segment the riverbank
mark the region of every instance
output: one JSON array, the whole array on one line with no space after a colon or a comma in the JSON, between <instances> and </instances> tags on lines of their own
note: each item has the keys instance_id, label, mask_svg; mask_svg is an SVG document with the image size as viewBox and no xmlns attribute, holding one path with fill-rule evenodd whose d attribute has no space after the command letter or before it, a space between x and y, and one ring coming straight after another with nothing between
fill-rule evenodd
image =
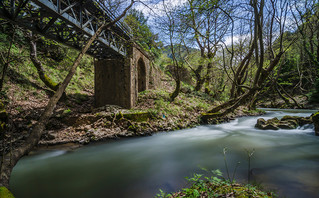
<instances>
[{"instance_id":1,"label":"riverbank","mask_svg":"<svg viewBox=\"0 0 319 198\"><path fill-rule=\"evenodd\" d=\"M49 124L50 128L44 135L39 144L41 146L48 146L73 143L81 145L90 143L130 137L148 136L154 133L195 127L201 124L200 115L212 107L220 103L212 100L208 95L196 93L181 93L179 97L173 102L169 102L169 93L163 90L150 90L140 94L138 103L136 107L132 109L124 109L117 106L111 105L93 109L85 113L66 111L61 112L54 115ZM258 115L262 113L261 111L246 111L243 109L237 109L234 113L214 121L218 123L230 121L237 117L252 115ZM57 126L63 126L58 129Z\"/></svg>"},{"instance_id":2,"label":"riverbank","mask_svg":"<svg viewBox=\"0 0 319 198\"><path fill-rule=\"evenodd\" d=\"M140 93L137 105L132 109L124 109L118 106L110 105L98 108L94 108L93 93L88 92L84 94L76 96L72 95L58 103L57 107L53 114L39 143L39 147L48 149L53 148L74 149L86 144L129 137L148 136L161 131L171 131L175 130L195 127L201 124L200 114L221 103L203 93L187 91L183 90L173 103L169 101L169 97L170 89L160 89L156 90L150 90ZM27 138L33 125L39 118L45 106L47 98L36 98L31 95L28 101L16 101L9 107L13 125L11 134L13 145L19 145ZM244 109L239 109L224 117L214 121L217 123L226 122L238 117L252 115L259 115L261 111L247 111Z\"/></svg>"},{"instance_id":3,"label":"riverbank","mask_svg":"<svg viewBox=\"0 0 319 198\"><path fill-rule=\"evenodd\" d=\"M176 192L189 186L184 177L193 177L193 173L204 174L203 176L212 176L201 168L212 170L220 169L226 178L232 178L235 170L235 180L239 183L246 184L248 169L247 152L255 151L252 157L250 169L251 176L250 181L260 183L267 189L272 189L281 197L316 197L318 182L316 175L318 168L316 161L319 139L313 135L313 128L301 128L289 130L265 131L254 128L257 118L262 117L267 120L274 117L281 117L285 115L306 117L314 111L282 110L277 111L270 111L262 116L243 117L231 122L217 125L209 125L168 133L164 132L145 138L123 138L119 141L115 140L92 144L72 152L57 151L39 152L35 155L27 156L18 163L14 170L12 181L12 189L17 197L48 198L88 197L122 197L139 198L154 197L161 189L167 193ZM224 149L226 147L226 158L229 170L229 177L225 168Z\"/></svg>"}]
</instances>

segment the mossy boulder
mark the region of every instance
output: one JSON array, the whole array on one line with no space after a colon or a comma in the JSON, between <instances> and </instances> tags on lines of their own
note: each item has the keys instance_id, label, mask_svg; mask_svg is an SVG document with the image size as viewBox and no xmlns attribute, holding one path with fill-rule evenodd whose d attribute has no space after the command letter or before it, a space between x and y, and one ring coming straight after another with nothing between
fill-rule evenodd
<instances>
[{"instance_id":1,"label":"mossy boulder","mask_svg":"<svg viewBox=\"0 0 319 198\"><path fill-rule=\"evenodd\" d=\"M319 136L319 112L316 113L312 115L312 118L311 116L314 125L315 131L315 135Z\"/></svg>"},{"instance_id":2,"label":"mossy boulder","mask_svg":"<svg viewBox=\"0 0 319 198\"><path fill-rule=\"evenodd\" d=\"M298 120L298 124L301 126L305 125L306 124L313 124L313 122L312 117L302 117Z\"/></svg>"},{"instance_id":3,"label":"mossy boulder","mask_svg":"<svg viewBox=\"0 0 319 198\"><path fill-rule=\"evenodd\" d=\"M152 114L149 112L137 112L129 113L125 113L119 112L121 113L118 113L116 117L120 118L124 118L132 121L139 122L146 122L150 119L152 118Z\"/></svg>"},{"instance_id":4,"label":"mossy boulder","mask_svg":"<svg viewBox=\"0 0 319 198\"><path fill-rule=\"evenodd\" d=\"M13 194L5 187L1 186L0 189L0 198L14 198Z\"/></svg>"},{"instance_id":5,"label":"mossy boulder","mask_svg":"<svg viewBox=\"0 0 319 198\"><path fill-rule=\"evenodd\" d=\"M268 120L267 121L267 122L272 123L278 123L281 121L276 117L273 118Z\"/></svg>"},{"instance_id":6,"label":"mossy boulder","mask_svg":"<svg viewBox=\"0 0 319 198\"><path fill-rule=\"evenodd\" d=\"M269 130L288 129L295 129L299 126L302 126L306 124L311 124L312 122L312 121L311 117L307 117L289 116L284 116L282 119L274 118L267 120L267 121L262 118L259 118L255 126L257 128L265 130Z\"/></svg>"},{"instance_id":7,"label":"mossy boulder","mask_svg":"<svg viewBox=\"0 0 319 198\"><path fill-rule=\"evenodd\" d=\"M280 128L277 126L279 121L277 118L270 119L268 120L267 121L262 118L259 118L257 121L256 125L254 126L257 128L265 130L277 130Z\"/></svg>"},{"instance_id":8,"label":"mossy boulder","mask_svg":"<svg viewBox=\"0 0 319 198\"><path fill-rule=\"evenodd\" d=\"M299 126L297 122L293 120L288 120L290 121L280 121L277 126L278 128L283 129L295 129Z\"/></svg>"},{"instance_id":9,"label":"mossy boulder","mask_svg":"<svg viewBox=\"0 0 319 198\"><path fill-rule=\"evenodd\" d=\"M257 128L261 128L266 124L266 120L264 118L260 118L256 120L258 121L257 122L255 126Z\"/></svg>"},{"instance_id":10,"label":"mossy boulder","mask_svg":"<svg viewBox=\"0 0 319 198\"><path fill-rule=\"evenodd\" d=\"M312 120L311 117L305 117L293 116L289 116L287 115L283 117L280 121L284 121L295 122L300 126L302 126L306 124L312 124Z\"/></svg>"}]
</instances>

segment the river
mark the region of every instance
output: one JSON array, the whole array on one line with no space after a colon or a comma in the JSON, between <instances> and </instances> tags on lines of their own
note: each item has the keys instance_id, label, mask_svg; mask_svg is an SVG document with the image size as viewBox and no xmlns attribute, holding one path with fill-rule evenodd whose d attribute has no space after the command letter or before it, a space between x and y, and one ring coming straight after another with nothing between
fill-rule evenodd
<instances>
[{"instance_id":1,"label":"river","mask_svg":"<svg viewBox=\"0 0 319 198\"><path fill-rule=\"evenodd\" d=\"M162 189L167 192L175 191L187 185L185 178L195 172L202 172L201 167L212 170L219 169L225 173L224 157L222 153L223 149L227 148L226 158L231 175L238 161L240 164L235 174L236 181L247 183L247 150L256 150L251 161L252 179L263 186L277 191L280 196L301 198L319 197L319 137L314 136L313 125L293 130L264 131L253 128L257 119L261 117L268 119L274 117L280 118L286 115L308 116L315 111L305 110L268 110L266 115L255 117L242 117L231 122L218 125L199 126L195 128L171 132L163 132L148 137L134 138L111 142L86 146L71 152L61 150L41 152L21 159L16 166L13 171L10 183L11 189L17 198L132 198L154 197Z\"/></svg>"}]
</instances>

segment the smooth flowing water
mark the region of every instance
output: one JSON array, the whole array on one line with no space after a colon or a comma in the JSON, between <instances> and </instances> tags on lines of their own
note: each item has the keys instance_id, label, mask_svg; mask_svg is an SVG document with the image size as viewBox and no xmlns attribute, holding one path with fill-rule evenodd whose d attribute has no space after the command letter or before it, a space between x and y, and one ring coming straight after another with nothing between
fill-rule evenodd
<instances>
[{"instance_id":1,"label":"smooth flowing water","mask_svg":"<svg viewBox=\"0 0 319 198\"><path fill-rule=\"evenodd\" d=\"M217 125L200 126L195 128L165 133L161 133L148 137L130 139L95 145L85 147L72 152L58 151L50 151L26 157L19 161L13 172L10 185L17 198L110 198L114 197L121 198L135 198L154 197L162 189L167 192L175 191L187 184L185 178L195 172L201 172L201 167L213 170L220 169L225 173L225 168L222 151L225 147L229 148L226 156L231 174L237 163L241 162L235 176L237 181L247 182L247 155L246 150L256 149L251 163L252 171L252 179L268 188L276 189L280 196L301 198L319 197L319 137L314 136L313 126L308 126L294 130L263 131L254 128L257 118L262 117L268 119L274 117L280 118L285 115L308 116L315 111L297 110L289 110L285 111L267 110L267 114L259 117L243 117L228 123Z\"/></svg>"}]
</instances>

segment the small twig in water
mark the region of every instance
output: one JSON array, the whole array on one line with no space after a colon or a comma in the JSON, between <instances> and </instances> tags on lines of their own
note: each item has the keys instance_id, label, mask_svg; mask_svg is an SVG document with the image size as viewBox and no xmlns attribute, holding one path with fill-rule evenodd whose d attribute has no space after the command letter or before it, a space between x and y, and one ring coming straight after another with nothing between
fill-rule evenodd
<instances>
[{"instance_id":1,"label":"small twig in water","mask_svg":"<svg viewBox=\"0 0 319 198\"><path fill-rule=\"evenodd\" d=\"M255 151L255 149L249 150L250 149L246 149L246 151L248 158L248 192L250 192L250 181L251 177L250 179L251 174L250 169L251 171L251 159ZM249 196L250 198L250 195Z\"/></svg>"}]
</instances>

